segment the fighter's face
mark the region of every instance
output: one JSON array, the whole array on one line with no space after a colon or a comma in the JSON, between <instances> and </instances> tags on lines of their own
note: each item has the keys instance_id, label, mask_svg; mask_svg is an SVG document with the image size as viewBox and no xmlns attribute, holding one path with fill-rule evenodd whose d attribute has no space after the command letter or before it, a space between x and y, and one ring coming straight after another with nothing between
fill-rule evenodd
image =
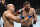
<instances>
[{"instance_id":1,"label":"fighter's face","mask_svg":"<svg viewBox=\"0 0 40 27\"><path fill-rule=\"evenodd\" d=\"M30 8L30 4L28 4L24 6L25 8L29 9Z\"/></svg>"},{"instance_id":2,"label":"fighter's face","mask_svg":"<svg viewBox=\"0 0 40 27\"><path fill-rule=\"evenodd\" d=\"M30 10L30 4L28 4L23 7L27 10L25 11L28 11Z\"/></svg>"},{"instance_id":3,"label":"fighter's face","mask_svg":"<svg viewBox=\"0 0 40 27\"><path fill-rule=\"evenodd\" d=\"M14 5L11 5L10 8L10 10L14 12L15 9Z\"/></svg>"}]
</instances>

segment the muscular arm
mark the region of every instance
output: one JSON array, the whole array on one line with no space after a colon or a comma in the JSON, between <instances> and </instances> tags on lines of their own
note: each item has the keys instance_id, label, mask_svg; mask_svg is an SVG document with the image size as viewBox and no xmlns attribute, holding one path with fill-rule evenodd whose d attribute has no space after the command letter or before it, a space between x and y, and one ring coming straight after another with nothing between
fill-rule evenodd
<instances>
[{"instance_id":1,"label":"muscular arm","mask_svg":"<svg viewBox=\"0 0 40 27\"><path fill-rule=\"evenodd\" d=\"M32 7L32 11L34 14L34 20L37 20L36 13L34 9ZM27 16L26 18L18 22L22 23L20 22L26 22L29 18ZM31 18L30 20L32 20Z\"/></svg>"},{"instance_id":2,"label":"muscular arm","mask_svg":"<svg viewBox=\"0 0 40 27\"><path fill-rule=\"evenodd\" d=\"M37 20L37 18L35 10L33 9L34 16L34 20ZM26 17L25 19L21 20L21 22L25 22L30 18ZM32 20L31 18L30 20Z\"/></svg>"},{"instance_id":3,"label":"muscular arm","mask_svg":"<svg viewBox=\"0 0 40 27\"><path fill-rule=\"evenodd\" d=\"M24 19L16 22L20 23L27 22L27 20L30 18L27 17Z\"/></svg>"},{"instance_id":4,"label":"muscular arm","mask_svg":"<svg viewBox=\"0 0 40 27\"><path fill-rule=\"evenodd\" d=\"M33 11L34 15L34 20L37 20L37 18L35 10Z\"/></svg>"},{"instance_id":5,"label":"muscular arm","mask_svg":"<svg viewBox=\"0 0 40 27\"><path fill-rule=\"evenodd\" d=\"M34 9L32 9L34 14L34 20L38 20L37 19L36 13ZM30 18L26 17L23 21L22 19L21 22L24 22L28 20ZM32 20L31 18L30 20Z\"/></svg>"},{"instance_id":6,"label":"muscular arm","mask_svg":"<svg viewBox=\"0 0 40 27\"><path fill-rule=\"evenodd\" d=\"M11 20L16 21L20 20L20 17L18 17L8 13L5 13L4 16L9 19L13 19Z\"/></svg>"}]
</instances>

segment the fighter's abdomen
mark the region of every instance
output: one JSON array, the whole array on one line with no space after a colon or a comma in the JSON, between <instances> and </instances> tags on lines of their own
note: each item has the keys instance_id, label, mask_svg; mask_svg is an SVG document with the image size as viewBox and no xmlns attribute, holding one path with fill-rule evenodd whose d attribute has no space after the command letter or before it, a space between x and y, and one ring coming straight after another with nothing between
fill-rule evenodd
<instances>
[{"instance_id":1,"label":"fighter's abdomen","mask_svg":"<svg viewBox=\"0 0 40 27\"><path fill-rule=\"evenodd\" d=\"M24 26L28 26L32 24L32 19L31 21L23 22L22 25Z\"/></svg>"}]
</instances>

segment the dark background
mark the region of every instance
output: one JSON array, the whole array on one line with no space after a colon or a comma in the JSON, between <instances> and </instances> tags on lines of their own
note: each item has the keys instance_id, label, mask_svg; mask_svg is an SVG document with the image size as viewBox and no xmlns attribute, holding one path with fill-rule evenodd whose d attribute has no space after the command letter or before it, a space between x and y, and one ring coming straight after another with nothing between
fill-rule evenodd
<instances>
[{"instance_id":1,"label":"dark background","mask_svg":"<svg viewBox=\"0 0 40 27\"><path fill-rule=\"evenodd\" d=\"M40 4L40 0L6 0L6 3L11 3L15 5L15 7L19 9L19 8L23 8L22 7L23 2L28 1L32 4L30 5L35 8L35 6L39 6Z\"/></svg>"},{"instance_id":2,"label":"dark background","mask_svg":"<svg viewBox=\"0 0 40 27\"><path fill-rule=\"evenodd\" d=\"M15 11L18 11L16 10L22 8L23 4L23 2L28 1L30 2L31 6L31 7L35 8L36 11L37 9L36 13L40 13L40 0L5 0L6 4L10 4L11 3L15 5ZM6 10L5 6L2 4L0 4L0 16L2 16L4 11Z\"/></svg>"},{"instance_id":3,"label":"dark background","mask_svg":"<svg viewBox=\"0 0 40 27\"><path fill-rule=\"evenodd\" d=\"M35 9L37 14L40 14L40 0L6 0L6 3L10 4L8 3L10 3L14 4L16 9L15 10L16 12L18 8L19 9L22 8L23 4L23 2L28 1L30 2L32 8L33 7Z\"/></svg>"}]
</instances>

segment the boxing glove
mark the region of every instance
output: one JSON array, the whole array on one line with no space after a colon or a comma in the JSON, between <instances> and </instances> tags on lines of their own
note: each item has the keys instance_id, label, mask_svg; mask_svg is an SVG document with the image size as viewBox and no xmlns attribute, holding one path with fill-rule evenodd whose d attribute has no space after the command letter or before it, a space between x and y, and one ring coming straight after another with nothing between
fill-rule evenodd
<instances>
[{"instance_id":1,"label":"boxing glove","mask_svg":"<svg viewBox=\"0 0 40 27\"><path fill-rule=\"evenodd\" d=\"M17 14L22 14L23 10L21 9L17 11Z\"/></svg>"},{"instance_id":2,"label":"boxing glove","mask_svg":"<svg viewBox=\"0 0 40 27\"><path fill-rule=\"evenodd\" d=\"M34 20L33 24L36 24L36 20Z\"/></svg>"}]
</instances>

